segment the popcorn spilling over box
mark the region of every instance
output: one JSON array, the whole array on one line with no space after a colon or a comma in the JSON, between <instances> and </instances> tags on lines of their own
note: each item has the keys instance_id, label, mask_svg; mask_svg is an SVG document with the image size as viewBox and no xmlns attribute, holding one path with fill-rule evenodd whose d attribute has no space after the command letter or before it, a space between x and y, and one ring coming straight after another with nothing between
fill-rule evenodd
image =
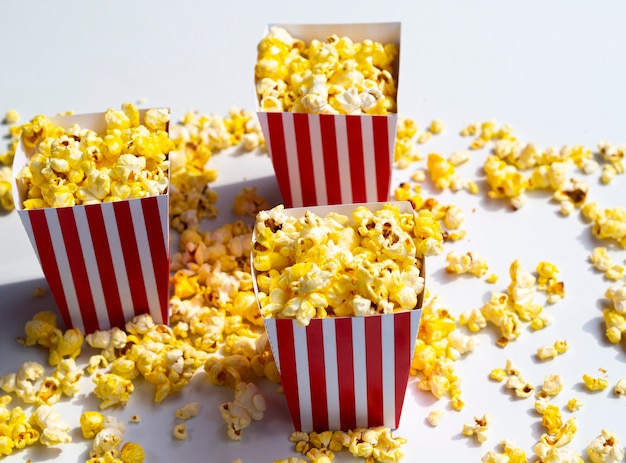
<instances>
[{"instance_id":1,"label":"popcorn spilling over box","mask_svg":"<svg viewBox=\"0 0 626 463\"><path fill-rule=\"evenodd\" d=\"M389 197L397 120L396 102L399 68L400 23L368 23L362 24L271 25L258 46L258 57L255 69L255 79L259 118L285 206L294 207L387 201Z\"/></svg>"},{"instance_id":2,"label":"popcorn spilling over box","mask_svg":"<svg viewBox=\"0 0 626 463\"><path fill-rule=\"evenodd\" d=\"M156 323L167 323L169 294L168 154L173 145L168 135L169 109L138 110L131 104L123 104L121 112L110 109L105 113L63 116L48 119L44 116L37 116L24 127L13 165L13 191L15 206L32 243L66 326L78 328L87 333L116 326L123 327L126 321L141 313L150 313Z\"/></svg>"},{"instance_id":3,"label":"popcorn spilling over box","mask_svg":"<svg viewBox=\"0 0 626 463\"><path fill-rule=\"evenodd\" d=\"M395 429L399 424L423 302L425 268L423 257L441 252L442 238L437 222L429 211L414 212L409 202L394 202L284 209L282 205L258 214L255 225L251 258L253 283L295 429L299 431L345 430L383 425Z\"/></svg>"}]
</instances>

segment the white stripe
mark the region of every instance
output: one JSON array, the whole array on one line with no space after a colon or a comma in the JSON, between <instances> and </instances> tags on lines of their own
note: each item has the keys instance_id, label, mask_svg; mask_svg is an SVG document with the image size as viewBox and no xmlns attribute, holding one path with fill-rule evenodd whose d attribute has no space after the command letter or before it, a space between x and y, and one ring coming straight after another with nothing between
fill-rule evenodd
<instances>
[{"instance_id":1,"label":"white stripe","mask_svg":"<svg viewBox=\"0 0 626 463\"><path fill-rule=\"evenodd\" d=\"M57 211L53 208L45 209L45 214L52 243L56 258L57 265L63 290L73 328L79 328L84 333L84 326L73 280L66 249L62 234L60 223Z\"/></svg>"},{"instance_id":2,"label":"white stripe","mask_svg":"<svg viewBox=\"0 0 626 463\"><path fill-rule=\"evenodd\" d=\"M312 407L310 385L309 366L307 340L304 329L298 327L294 319L292 322L292 328L294 332L294 344L295 358L297 373L297 382L300 416L300 424L303 431L307 432L313 430L312 411Z\"/></svg>"},{"instance_id":3,"label":"white stripe","mask_svg":"<svg viewBox=\"0 0 626 463\"><path fill-rule=\"evenodd\" d=\"M335 328L336 320L332 318L327 318L322 320L322 324L324 344L325 375L326 379L327 393L328 424L330 429L340 429L341 427L339 408L339 393L338 374L337 359L338 353L336 347L336 333Z\"/></svg>"},{"instance_id":4,"label":"white stripe","mask_svg":"<svg viewBox=\"0 0 626 463\"><path fill-rule=\"evenodd\" d=\"M79 234L79 238L90 288L99 327L107 327L112 326L108 316L98 265L96 258L90 230L86 214L85 206L74 208L74 214Z\"/></svg>"},{"instance_id":5,"label":"white stripe","mask_svg":"<svg viewBox=\"0 0 626 463\"><path fill-rule=\"evenodd\" d=\"M389 146L389 154L390 152L389 160L391 166L394 158L394 151L395 147L396 135L397 123L398 119L396 113L387 117L388 142Z\"/></svg>"},{"instance_id":6,"label":"white stripe","mask_svg":"<svg viewBox=\"0 0 626 463\"><path fill-rule=\"evenodd\" d=\"M273 355L275 363L280 375L280 359L277 342L276 323L275 319L264 319L265 326L268 338Z\"/></svg>"},{"instance_id":7,"label":"white stripe","mask_svg":"<svg viewBox=\"0 0 626 463\"><path fill-rule=\"evenodd\" d=\"M327 182L324 159L320 119L322 115L314 114L308 114L311 145L313 169L313 171L316 193L316 205L328 205L327 188Z\"/></svg>"},{"instance_id":8,"label":"white stripe","mask_svg":"<svg viewBox=\"0 0 626 463\"><path fill-rule=\"evenodd\" d=\"M383 392L383 409L384 425L395 429L395 352L393 340L394 340L394 322L395 317L392 313L385 315L381 315L382 364Z\"/></svg>"},{"instance_id":9,"label":"white stripe","mask_svg":"<svg viewBox=\"0 0 626 463\"><path fill-rule=\"evenodd\" d=\"M293 116L293 113L282 113L284 137L287 163L288 167L289 182L291 194L292 204L295 207L299 207L303 205L300 176L300 170L299 166L297 145L295 135L295 128Z\"/></svg>"},{"instance_id":10,"label":"white stripe","mask_svg":"<svg viewBox=\"0 0 626 463\"><path fill-rule=\"evenodd\" d=\"M127 321L134 317L134 313L132 299L120 239L117 223L113 207L113 203L102 203L102 212L109 245L114 272L123 311L124 320Z\"/></svg>"},{"instance_id":11,"label":"white stripe","mask_svg":"<svg viewBox=\"0 0 626 463\"><path fill-rule=\"evenodd\" d=\"M376 180L377 176L377 169L374 148L373 121L372 118L377 116L372 116L368 117L363 117L360 119L361 123L363 154L366 196L366 202L374 202L378 201L377 190L377 184Z\"/></svg>"},{"instance_id":12,"label":"white stripe","mask_svg":"<svg viewBox=\"0 0 626 463\"><path fill-rule=\"evenodd\" d=\"M33 233L32 225L30 219L30 215L28 211L24 211L18 210L18 213L22 221L24 227L27 233L32 246L36 254L38 259L41 264L41 260L34 236L34 231Z\"/></svg>"},{"instance_id":13,"label":"white stripe","mask_svg":"<svg viewBox=\"0 0 626 463\"><path fill-rule=\"evenodd\" d=\"M170 254L169 245L169 192L166 194L157 196L157 201L159 212L160 220L165 248L168 258Z\"/></svg>"},{"instance_id":14,"label":"white stripe","mask_svg":"<svg viewBox=\"0 0 626 463\"><path fill-rule=\"evenodd\" d=\"M341 196L341 204L348 204L353 202L352 195L351 179L348 144L347 134L346 117L345 115L337 115L335 118L335 128L336 136L339 177Z\"/></svg>"},{"instance_id":15,"label":"white stripe","mask_svg":"<svg viewBox=\"0 0 626 463\"><path fill-rule=\"evenodd\" d=\"M142 272L143 279L150 313L155 323L160 324L164 322L161 315L159 295L157 289L155 274L151 250L149 244L145 219L143 213L142 202L141 198L129 201L135 239L137 246ZM143 307L139 309L147 309Z\"/></svg>"},{"instance_id":16,"label":"white stripe","mask_svg":"<svg viewBox=\"0 0 626 463\"><path fill-rule=\"evenodd\" d=\"M368 427L368 415L367 408L368 404L366 354L365 329L364 317L352 317L353 352L354 372L354 381L356 416L356 427Z\"/></svg>"},{"instance_id":17,"label":"white stripe","mask_svg":"<svg viewBox=\"0 0 626 463\"><path fill-rule=\"evenodd\" d=\"M422 312L422 308L418 309L411 310L411 330L410 353L410 357L409 361L412 361L413 353L415 348L420 320Z\"/></svg>"}]
</instances>

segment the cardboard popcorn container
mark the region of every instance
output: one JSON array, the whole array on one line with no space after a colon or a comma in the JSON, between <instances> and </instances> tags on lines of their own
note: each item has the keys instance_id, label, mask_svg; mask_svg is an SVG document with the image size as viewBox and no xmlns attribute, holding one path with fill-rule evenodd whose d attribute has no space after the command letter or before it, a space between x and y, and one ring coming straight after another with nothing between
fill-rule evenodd
<instances>
[{"instance_id":1,"label":"cardboard popcorn container","mask_svg":"<svg viewBox=\"0 0 626 463\"><path fill-rule=\"evenodd\" d=\"M168 193L150 197L89 205L25 210L23 205L28 189L17 178L17 174L27 165L35 150L20 142L13 164L13 191L15 206L39 260L45 277L67 328L78 328L84 333L124 326L125 322L139 314L150 313L156 323L168 323L169 314L169 197ZM52 123L64 127L76 124L103 134L106 127L104 112L49 118ZM146 111L140 112L142 120Z\"/></svg>"},{"instance_id":2,"label":"cardboard popcorn container","mask_svg":"<svg viewBox=\"0 0 626 463\"><path fill-rule=\"evenodd\" d=\"M308 326L300 326L295 319L281 318L263 318L272 350L280 375L283 389L295 430L300 431L350 430L359 427L386 426L393 429L399 426L421 314L424 290L421 292L414 310L368 316L313 318ZM322 216L331 211L347 215L358 205L344 205L285 209L286 214L300 218L308 210ZM254 265L252 265L253 282L257 297L259 292ZM363 204L371 210L378 210L380 203ZM401 211L411 211L411 204L402 202ZM422 258L421 277L425 278L425 263Z\"/></svg>"},{"instance_id":3,"label":"cardboard popcorn container","mask_svg":"<svg viewBox=\"0 0 626 463\"><path fill-rule=\"evenodd\" d=\"M390 196L391 180L397 122L397 114L381 115L342 115L281 112L264 112L259 109L257 96L257 114L273 164L279 187L286 207L294 207L388 201ZM332 34L349 37L354 43L367 39L400 45L401 23L366 23L362 24L322 24L276 25L284 28L294 37L309 43L313 38L322 41ZM394 63L394 76L397 87L399 84L399 54Z\"/></svg>"}]
</instances>

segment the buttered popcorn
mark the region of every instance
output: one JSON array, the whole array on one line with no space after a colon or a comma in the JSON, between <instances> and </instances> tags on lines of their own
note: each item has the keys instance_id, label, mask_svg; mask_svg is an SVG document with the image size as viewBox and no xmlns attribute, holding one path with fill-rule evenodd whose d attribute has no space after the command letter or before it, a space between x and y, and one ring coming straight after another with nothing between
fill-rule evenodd
<instances>
[{"instance_id":1,"label":"buttered popcorn","mask_svg":"<svg viewBox=\"0 0 626 463\"><path fill-rule=\"evenodd\" d=\"M309 210L299 219L286 214L282 205L257 215L253 248L253 264L257 273L261 308L264 317L295 318L300 325L306 326L312 318L330 316L360 316L414 309L424 288L424 280L420 274L421 257L441 253L442 239L438 224L429 211L401 213L398 207L389 203L376 212L359 205L350 217L333 212L322 218Z\"/></svg>"},{"instance_id":2,"label":"buttered popcorn","mask_svg":"<svg viewBox=\"0 0 626 463\"><path fill-rule=\"evenodd\" d=\"M28 189L27 198L22 205L26 209L32 209L93 204L159 195L165 193L168 187L169 152L174 146L168 135L169 111L165 109L151 109L147 111L142 125L139 111L132 103L124 103L121 110L108 109L105 114L106 128L105 133L99 133L87 128L82 128L75 124L69 127L56 126L43 115L35 116L31 122L22 126L22 140L25 146L34 151L26 167L16 177Z\"/></svg>"},{"instance_id":3,"label":"buttered popcorn","mask_svg":"<svg viewBox=\"0 0 626 463\"><path fill-rule=\"evenodd\" d=\"M383 115L396 112L397 79L394 68L399 52L397 44L385 44L367 39L360 42L353 42L350 38L331 35L323 41L315 39L308 43L294 37L284 28L273 25L257 47L258 54L255 69L256 90L261 111L275 112L280 111L323 114L362 114Z\"/></svg>"}]
</instances>

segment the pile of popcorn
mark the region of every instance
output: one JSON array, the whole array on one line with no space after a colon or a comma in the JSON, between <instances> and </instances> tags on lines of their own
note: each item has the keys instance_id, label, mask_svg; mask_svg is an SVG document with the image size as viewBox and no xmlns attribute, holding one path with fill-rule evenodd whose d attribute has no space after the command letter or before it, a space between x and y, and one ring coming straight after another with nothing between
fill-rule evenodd
<instances>
[{"instance_id":1,"label":"pile of popcorn","mask_svg":"<svg viewBox=\"0 0 626 463\"><path fill-rule=\"evenodd\" d=\"M257 281L262 315L267 318L295 318L300 325L305 326L315 317L338 316L360 316L414 309L424 288L424 281L421 272L424 257L441 253L443 239L437 222L429 211L403 213L393 203L387 203L374 212L365 206L357 206L350 217L334 212L322 217L309 210L300 218L291 217L281 204L257 215L253 240L253 263Z\"/></svg>"},{"instance_id":2,"label":"pile of popcorn","mask_svg":"<svg viewBox=\"0 0 626 463\"><path fill-rule=\"evenodd\" d=\"M99 133L75 124L65 128L55 125L45 116L39 115L21 127L21 137L26 148L34 150L27 166L20 172L16 173L18 181L27 188L27 198L23 203L24 209L34 209L50 207L64 207L155 196L165 193L168 187L169 151L175 146L168 136L169 109L150 109L145 113L142 125L139 111L132 103L124 103L121 110L108 109L105 114L106 128L105 133Z\"/></svg>"},{"instance_id":3,"label":"pile of popcorn","mask_svg":"<svg viewBox=\"0 0 626 463\"><path fill-rule=\"evenodd\" d=\"M367 40L355 43L350 38L331 35L325 41L313 40L308 44L293 36L282 27L273 26L258 45L258 56L255 68L256 89L260 111L275 112L291 112L325 114L355 114L384 115L396 112L397 77L394 70L399 53L399 45Z\"/></svg>"}]
</instances>

